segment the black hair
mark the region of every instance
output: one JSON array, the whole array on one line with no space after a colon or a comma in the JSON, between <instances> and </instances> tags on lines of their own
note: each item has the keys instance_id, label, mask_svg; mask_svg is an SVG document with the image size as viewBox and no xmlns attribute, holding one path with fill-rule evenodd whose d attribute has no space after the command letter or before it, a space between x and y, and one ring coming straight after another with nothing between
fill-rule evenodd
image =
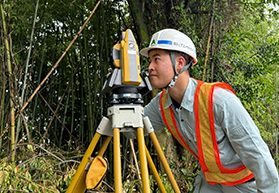
<instances>
[{"instance_id":1,"label":"black hair","mask_svg":"<svg viewBox=\"0 0 279 193\"><path fill-rule=\"evenodd\" d=\"M190 61L191 63L192 58L187 54L182 52L176 51L174 52L182 56L185 60L185 65L189 64Z\"/></svg>"}]
</instances>

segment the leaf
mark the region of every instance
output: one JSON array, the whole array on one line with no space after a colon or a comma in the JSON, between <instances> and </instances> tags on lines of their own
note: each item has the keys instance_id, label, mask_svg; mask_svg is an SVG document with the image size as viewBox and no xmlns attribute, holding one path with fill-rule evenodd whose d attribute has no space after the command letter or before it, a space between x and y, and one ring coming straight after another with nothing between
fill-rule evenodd
<instances>
[{"instance_id":1,"label":"leaf","mask_svg":"<svg viewBox=\"0 0 279 193\"><path fill-rule=\"evenodd\" d=\"M28 150L32 151L33 153L34 150L32 145L28 144L27 146Z\"/></svg>"}]
</instances>

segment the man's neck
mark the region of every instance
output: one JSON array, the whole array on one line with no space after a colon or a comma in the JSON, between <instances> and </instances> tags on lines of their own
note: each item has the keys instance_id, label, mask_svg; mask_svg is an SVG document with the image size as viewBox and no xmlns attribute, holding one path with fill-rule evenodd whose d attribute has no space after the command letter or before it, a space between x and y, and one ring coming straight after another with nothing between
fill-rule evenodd
<instances>
[{"instance_id":1,"label":"man's neck","mask_svg":"<svg viewBox=\"0 0 279 193\"><path fill-rule=\"evenodd\" d=\"M170 95L173 99L174 100L178 103L181 104L183 99L184 94L186 90L189 80L189 75L188 73L186 74L183 73L179 75L177 80L174 86L175 87L169 88L169 90L168 91Z\"/></svg>"}]
</instances>

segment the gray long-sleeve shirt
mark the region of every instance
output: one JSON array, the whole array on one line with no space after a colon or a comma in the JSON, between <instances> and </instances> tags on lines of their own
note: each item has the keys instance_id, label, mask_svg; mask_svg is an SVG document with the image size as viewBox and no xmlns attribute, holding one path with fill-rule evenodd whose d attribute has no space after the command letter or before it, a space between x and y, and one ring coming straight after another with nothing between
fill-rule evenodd
<instances>
[{"instance_id":1,"label":"gray long-sleeve shirt","mask_svg":"<svg viewBox=\"0 0 279 193\"><path fill-rule=\"evenodd\" d=\"M229 169L234 169L244 164L247 168L251 170L255 178L258 190L265 193L272 193L279 192L279 187L278 172L273 159L266 144L261 137L258 129L238 98L232 92L219 88L215 88L213 96L213 106L216 137L220 155L221 162L223 166ZM165 108L172 106L174 112L178 130L185 141L195 154L198 155L198 151L195 124L194 99L197 83L194 79L190 78L180 107L176 109L170 97L169 96ZM154 128L155 132L164 128L165 125L161 115L160 106L160 92L148 105L144 107L144 112L145 116L148 116Z\"/></svg>"}]
</instances>

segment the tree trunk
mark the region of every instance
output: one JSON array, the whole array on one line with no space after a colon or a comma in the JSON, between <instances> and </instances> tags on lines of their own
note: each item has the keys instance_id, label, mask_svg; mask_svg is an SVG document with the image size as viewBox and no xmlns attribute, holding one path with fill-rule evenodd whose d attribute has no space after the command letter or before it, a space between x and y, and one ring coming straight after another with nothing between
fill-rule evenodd
<instances>
[{"instance_id":1,"label":"tree trunk","mask_svg":"<svg viewBox=\"0 0 279 193\"><path fill-rule=\"evenodd\" d=\"M144 21L143 10L145 5L145 1L143 0L144 1L135 0L137 1L132 0L128 0L129 5L131 12L132 17L134 22L135 29L136 29L134 33L137 35L138 42L139 46L140 44L148 41L149 39L148 29L146 23L148 23Z\"/></svg>"}]
</instances>

